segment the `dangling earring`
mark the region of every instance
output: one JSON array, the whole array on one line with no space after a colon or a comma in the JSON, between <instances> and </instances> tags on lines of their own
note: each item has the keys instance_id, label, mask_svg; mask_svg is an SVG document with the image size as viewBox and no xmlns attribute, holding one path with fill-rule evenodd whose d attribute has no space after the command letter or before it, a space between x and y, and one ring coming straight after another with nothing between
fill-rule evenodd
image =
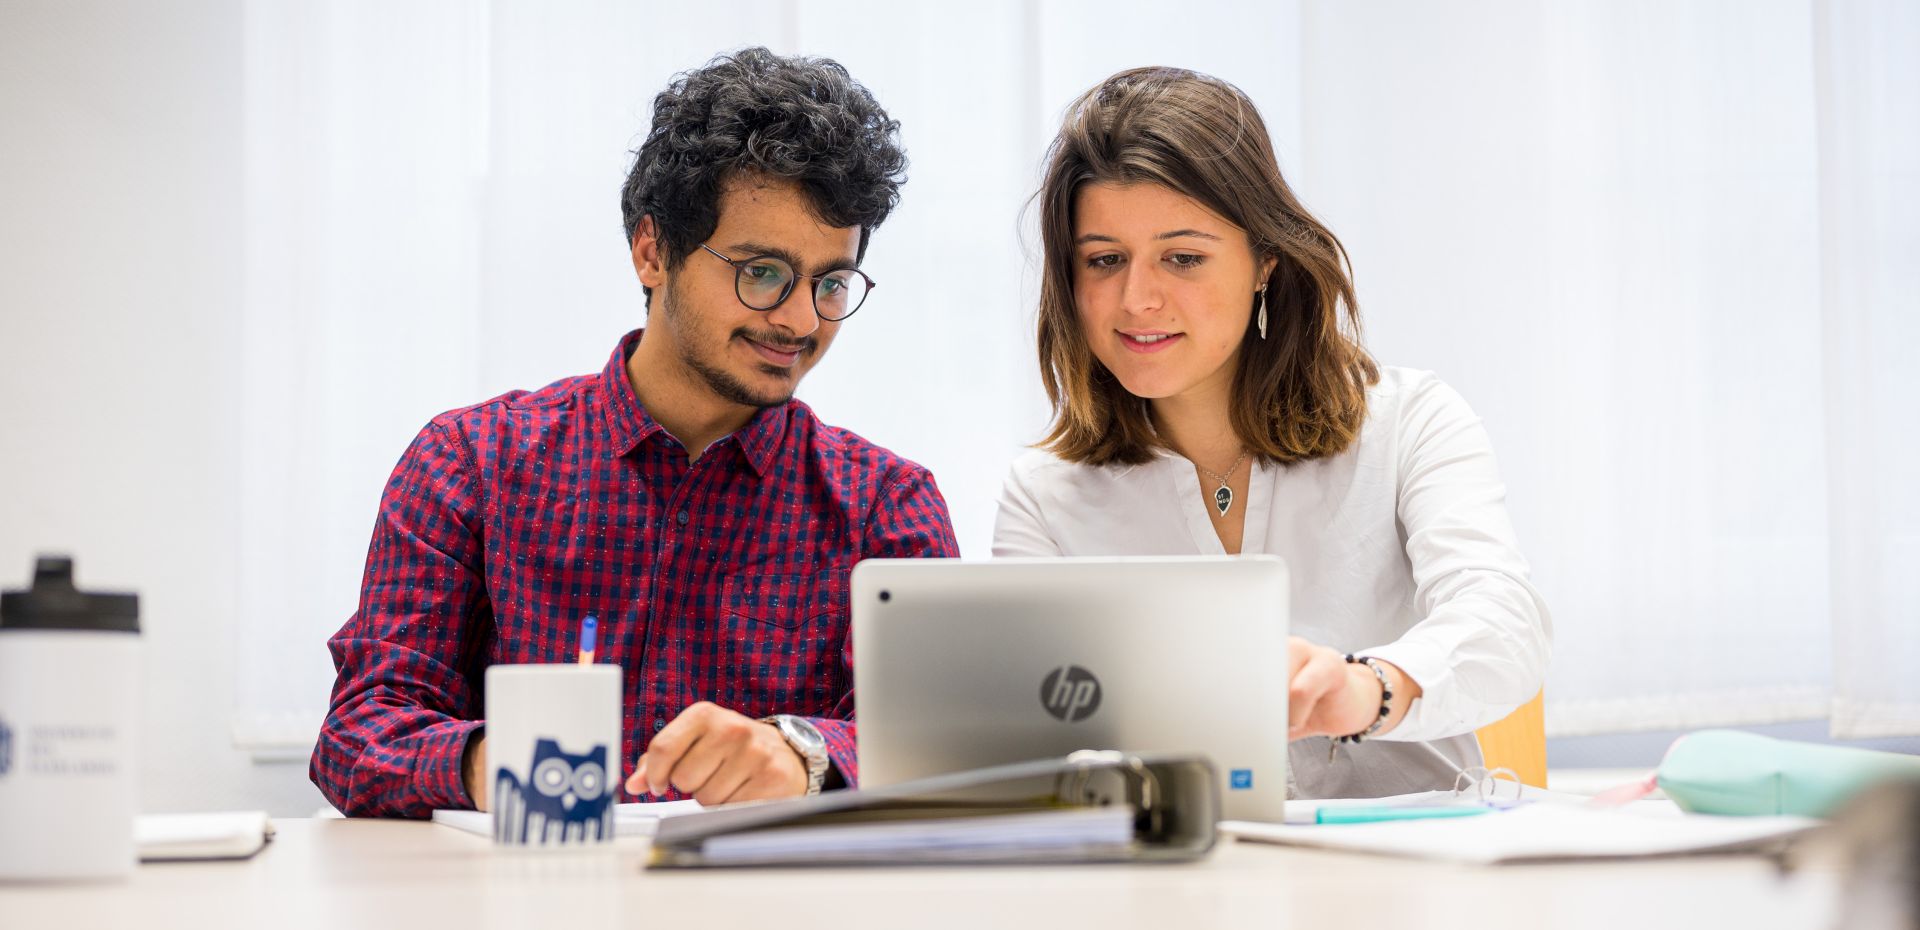
<instances>
[{"instance_id":1,"label":"dangling earring","mask_svg":"<svg viewBox=\"0 0 1920 930\"><path fill-rule=\"evenodd\" d=\"M1258 299L1257 324L1261 340L1267 339L1267 315L1265 299L1265 286L1258 291Z\"/></svg>"}]
</instances>

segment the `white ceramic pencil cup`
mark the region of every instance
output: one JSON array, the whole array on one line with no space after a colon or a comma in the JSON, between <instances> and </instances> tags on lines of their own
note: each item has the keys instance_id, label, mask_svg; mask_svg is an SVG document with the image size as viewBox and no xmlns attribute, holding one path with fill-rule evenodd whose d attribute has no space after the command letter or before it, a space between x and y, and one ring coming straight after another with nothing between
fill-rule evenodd
<instances>
[{"instance_id":1,"label":"white ceramic pencil cup","mask_svg":"<svg viewBox=\"0 0 1920 930\"><path fill-rule=\"evenodd\" d=\"M533 849L585 848L614 840L615 811L624 755L621 739L622 693L621 669L613 664L581 665L495 665L486 670L486 772L495 844Z\"/></svg>"}]
</instances>

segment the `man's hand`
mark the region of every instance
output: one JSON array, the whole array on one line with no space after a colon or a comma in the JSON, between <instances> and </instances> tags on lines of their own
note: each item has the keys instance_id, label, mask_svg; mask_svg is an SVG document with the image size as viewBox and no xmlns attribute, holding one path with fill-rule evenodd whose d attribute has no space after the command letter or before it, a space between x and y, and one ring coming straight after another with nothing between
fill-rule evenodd
<instances>
[{"instance_id":1,"label":"man's hand","mask_svg":"<svg viewBox=\"0 0 1920 930\"><path fill-rule=\"evenodd\" d=\"M474 735L468 742L463 756L462 767L463 782L475 809L479 811L489 810L488 784L483 772L486 757L484 748L485 736L483 732Z\"/></svg>"},{"instance_id":2,"label":"man's hand","mask_svg":"<svg viewBox=\"0 0 1920 930\"><path fill-rule=\"evenodd\" d=\"M1346 662L1342 653L1297 637L1289 637L1289 741L1315 736L1344 736L1360 733L1372 726L1381 705L1382 690L1378 679L1366 665ZM1380 661L1392 691L1391 714L1379 732L1386 733L1398 724L1414 698L1422 694L1420 687L1391 663Z\"/></svg>"},{"instance_id":3,"label":"man's hand","mask_svg":"<svg viewBox=\"0 0 1920 930\"><path fill-rule=\"evenodd\" d=\"M630 794L664 794L670 786L708 806L740 801L796 797L805 794L808 782L805 764L775 727L705 701L689 707L655 735L625 785Z\"/></svg>"}]
</instances>

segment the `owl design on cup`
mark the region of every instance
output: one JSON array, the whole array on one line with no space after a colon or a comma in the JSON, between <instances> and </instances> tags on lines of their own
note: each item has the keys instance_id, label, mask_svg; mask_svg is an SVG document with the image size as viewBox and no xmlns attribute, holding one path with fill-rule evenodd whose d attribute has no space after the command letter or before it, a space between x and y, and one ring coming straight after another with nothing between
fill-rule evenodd
<instances>
[{"instance_id":1,"label":"owl design on cup","mask_svg":"<svg viewBox=\"0 0 1920 930\"><path fill-rule=\"evenodd\" d=\"M582 754L564 752L556 739L537 739L525 784L507 767L497 770L493 796L495 841L536 846L607 841L613 837L615 796L607 768L608 749L603 743Z\"/></svg>"}]
</instances>

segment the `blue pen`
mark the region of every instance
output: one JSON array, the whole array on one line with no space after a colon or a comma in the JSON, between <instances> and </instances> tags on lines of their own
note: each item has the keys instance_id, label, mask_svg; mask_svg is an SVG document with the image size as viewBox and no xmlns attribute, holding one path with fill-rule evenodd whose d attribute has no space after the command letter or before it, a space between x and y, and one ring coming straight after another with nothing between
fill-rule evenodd
<instances>
[{"instance_id":1,"label":"blue pen","mask_svg":"<svg viewBox=\"0 0 1920 930\"><path fill-rule=\"evenodd\" d=\"M1383 806L1369 807L1323 807L1316 811L1315 822L1319 824L1343 824L1366 823L1405 820L1454 818L1473 816L1492 812L1494 808L1482 805L1462 805L1456 806L1402 807Z\"/></svg>"},{"instance_id":2,"label":"blue pen","mask_svg":"<svg viewBox=\"0 0 1920 930\"><path fill-rule=\"evenodd\" d=\"M592 615L586 615L583 620L579 637L580 647L578 658L578 665L589 665L594 664L597 645L597 619Z\"/></svg>"}]
</instances>

